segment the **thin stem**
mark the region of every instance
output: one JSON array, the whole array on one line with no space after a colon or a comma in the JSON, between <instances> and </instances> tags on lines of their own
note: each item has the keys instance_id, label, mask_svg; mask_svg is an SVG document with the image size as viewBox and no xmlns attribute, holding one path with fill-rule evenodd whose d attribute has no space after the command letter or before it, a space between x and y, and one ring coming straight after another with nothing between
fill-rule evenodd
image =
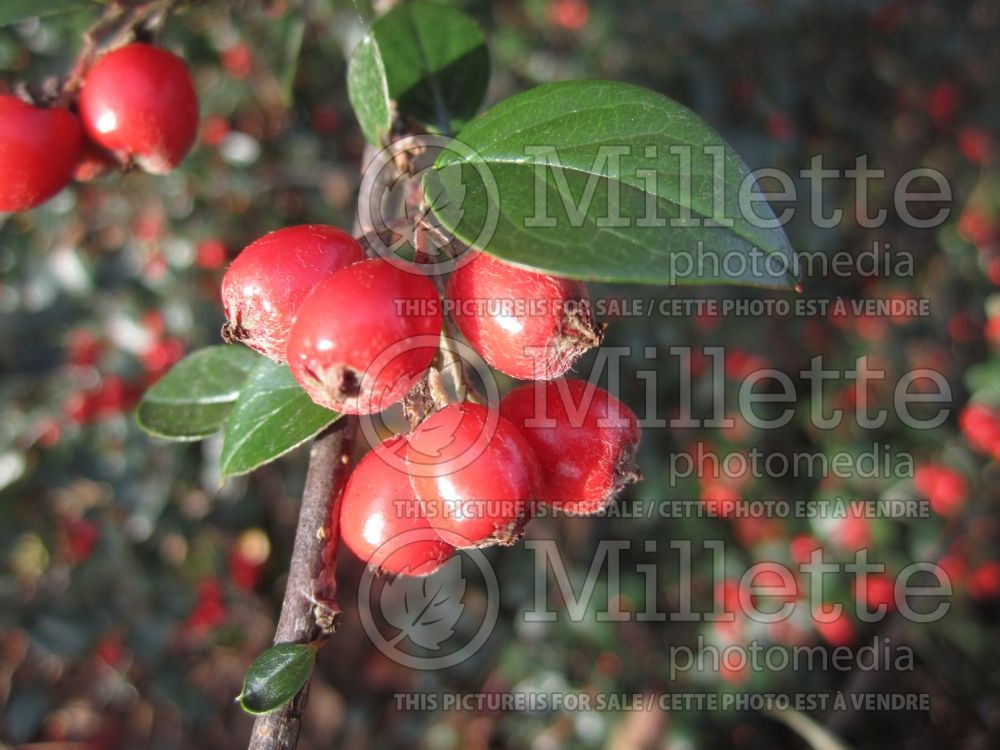
<instances>
[{"instance_id":1,"label":"thin stem","mask_svg":"<svg viewBox=\"0 0 1000 750\"><path fill-rule=\"evenodd\" d=\"M294 642L307 643L326 640L335 628L340 611L336 603L336 589L332 561L335 556L339 537L339 501L349 473L349 461L357 426L355 417L343 417L314 441L311 451L284 599L274 643ZM273 713L256 718L248 750L292 750L297 744L302 714L308 699L308 684L292 701Z\"/></svg>"},{"instance_id":2,"label":"thin stem","mask_svg":"<svg viewBox=\"0 0 1000 750\"><path fill-rule=\"evenodd\" d=\"M313 442L289 571L289 575L274 643L325 641L335 628L340 609L336 602L336 554L339 543L339 523L341 495L349 474L349 459L357 430L357 418L344 416ZM308 700L308 682L295 698L276 711L255 720L248 750L293 750L297 744L302 715ZM359 198L358 212L354 227L354 235L360 234L361 217L370 217L372 208L368 196L361 194ZM368 145L363 154L363 166L370 162L376 152Z\"/></svg>"}]
</instances>

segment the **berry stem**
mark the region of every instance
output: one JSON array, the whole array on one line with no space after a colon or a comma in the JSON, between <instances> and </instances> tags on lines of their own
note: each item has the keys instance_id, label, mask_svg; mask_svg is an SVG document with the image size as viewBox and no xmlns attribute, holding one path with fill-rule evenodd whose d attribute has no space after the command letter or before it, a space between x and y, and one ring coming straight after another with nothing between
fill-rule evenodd
<instances>
[{"instance_id":1,"label":"berry stem","mask_svg":"<svg viewBox=\"0 0 1000 750\"><path fill-rule=\"evenodd\" d=\"M150 36L155 36L182 0L120 0L110 3L99 20L83 33L83 45L71 71L60 88L59 103L64 106L68 105L82 85L84 78L100 52L107 52L136 40L141 31Z\"/></svg>"}]
</instances>

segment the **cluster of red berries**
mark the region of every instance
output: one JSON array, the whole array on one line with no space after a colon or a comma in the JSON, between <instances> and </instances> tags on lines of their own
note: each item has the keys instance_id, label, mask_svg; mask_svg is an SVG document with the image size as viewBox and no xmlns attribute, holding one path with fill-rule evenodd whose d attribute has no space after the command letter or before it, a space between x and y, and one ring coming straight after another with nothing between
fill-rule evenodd
<instances>
[{"instance_id":1,"label":"cluster of red berries","mask_svg":"<svg viewBox=\"0 0 1000 750\"><path fill-rule=\"evenodd\" d=\"M420 575L432 572L457 549L514 542L541 502L574 514L590 514L605 508L628 482L637 479L633 458L640 437L635 415L608 392L589 383L562 377L582 353L599 343L601 330L593 322L584 284L522 269L479 253L452 273L443 303L433 283L419 271L380 259L366 259L362 246L348 234L331 226L307 225L278 230L249 245L230 266L223 279L224 339L242 342L278 362L287 362L294 377L316 403L345 414L375 414L401 401L426 374L438 349L445 306L463 335L489 365L518 378L538 381L515 388L493 409L470 401L448 404L431 413L407 435L397 435L374 447L357 465L343 493L340 527L343 540L356 554L387 572Z\"/></svg>"},{"instance_id":2,"label":"cluster of red berries","mask_svg":"<svg viewBox=\"0 0 1000 750\"><path fill-rule=\"evenodd\" d=\"M70 108L34 106L13 95L0 95L0 212L24 211L44 203L74 180L91 180L113 169L135 165L157 175L174 169L193 146L198 126L198 100L190 72L184 61L166 50L136 42L104 54L87 72L75 101Z\"/></svg>"}]
</instances>

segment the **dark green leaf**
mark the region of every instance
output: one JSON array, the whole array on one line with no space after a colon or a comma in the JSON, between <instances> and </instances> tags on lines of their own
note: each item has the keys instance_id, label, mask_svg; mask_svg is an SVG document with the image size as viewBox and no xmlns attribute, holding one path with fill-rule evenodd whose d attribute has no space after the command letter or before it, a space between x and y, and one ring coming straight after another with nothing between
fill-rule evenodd
<instances>
[{"instance_id":1,"label":"dark green leaf","mask_svg":"<svg viewBox=\"0 0 1000 750\"><path fill-rule=\"evenodd\" d=\"M424 0L417 0L398 6L374 23L369 36L353 54L348 76L350 97L367 139L376 144L387 132L391 123L391 102L395 102L398 113L405 118L411 118L433 130L445 133L455 132L478 111L486 91L490 70L489 56L484 36L475 22L463 13L450 6Z\"/></svg>"},{"instance_id":2,"label":"dark green leaf","mask_svg":"<svg viewBox=\"0 0 1000 750\"><path fill-rule=\"evenodd\" d=\"M287 366L261 358L250 373L226 422L221 457L221 474L225 477L248 472L277 458L305 442L337 418L337 414L314 404L293 378Z\"/></svg>"},{"instance_id":3,"label":"dark green leaf","mask_svg":"<svg viewBox=\"0 0 1000 750\"><path fill-rule=\"evenodd\" d=\"M46 16L63 12L97 7L93 0L4 0L0 5L0 26L10 25L34 17Z\"/></svg>"},{"instance_id":4,"label":"dark green leaf","mask_svg":"<svg viewBox=\"0 0 1000 750\"><path fill-rule=\"evenodd\" d=\"M316 648L310 644L285 643L274 645L258 656L246 673L242 691L238 699L244 711L256 715L268 713L279 708L294 698L306 683L311 675L316 656Z\"/></svg>"},{"instance_id":5,"label":"dark green leaf","mask_svg":"<svg viewBox=\"0 0 1000 750\"><path fill-rule=\"evenodd\" d=\"M625 84L595 80L547 84L506 100L470 123L457 137L472 153L446 149L425 177L425 191L439 220L460 239L510 262L574 278L658 284L728 283L783 288L796 286L797 261L782 228L760 228L740 211L739 190L750 171L724 140L691 111L651 91ZM690 158L690 176L682 179L681 158L670 148L677 147ZM775 218L767 204L759 201L751 209L763 220ZM706 226L705 218L731 220L732 226ZM484 239L480 232L495 217L496 229ZM716 159L721 166L723 179L715 180ZM534 149L548 152L540 157Z\"/></svg>"},{"instance_id":6,"label":"dark green leaf","mask_svg":"<svg viewBox=\"0 0 1000 750\"><path fill-rule=\"evenodd\" d=\"M221 427L237 399L241 388L252 368L262 358L247 347L236 345L209 346L189 355L179 362L145 394L138 406L136 417L141 428L156 436L174 440L198 440L213 434Z\"/></svg>"}]
</instances>

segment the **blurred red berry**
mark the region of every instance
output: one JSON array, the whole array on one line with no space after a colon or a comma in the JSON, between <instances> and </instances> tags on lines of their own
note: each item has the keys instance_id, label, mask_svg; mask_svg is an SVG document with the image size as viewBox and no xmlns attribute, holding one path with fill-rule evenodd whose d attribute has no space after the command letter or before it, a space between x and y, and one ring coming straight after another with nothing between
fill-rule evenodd
<instances>
[{"instance_id":1,"label":"blurred red berry","mask_svg":"<svg viewBox=\"0 0 1000 750\"><path fill-rule=\"evenodd\" d=\"M958 227L959 234L966 240L978 246L986 244L996 237L997 231L996 225L990 216L977 208L967 207L960 216Z\"/></svg>"},{"instance_id":2,"label":"blurred red berry","mask_svg":"<svg viewBox=\"0 0 1000 750\"><path fill-rule=\"evenodd\" d=\"M224 265L228 257L228 251L226 245L219 240L210 240L212 239L199 242L196 249L196 262L199 267L208 270L214 270L219 268Z\"/></svg>"},{"instance_id":3,"label":"blurred red berry","mask_svg":"<svg viewBox=\"0 0 1000 750\"><path fill-rule=\"evenodd\" d=\"M964 504L967 496L968 487L965 478L957 472L945 466L938 464L929 463L916 468L914 475L914 487L929 500L932 510L940 516L950 517L956 514Z\"/></svg>"},{"instance_id":4,"label":"blurred red berry","mask_svg":"<svg viewBox=\"0 0 1000 750\"><path fill-rule=\"evenodd\" d=\"M201 128L201 139L204 144L210 147L214 147L219 145L230 131L230 127L228 123L224 118L217 116L210 116L205 119Z\"/></svg>"},{"instance_id":5,"label":"blurred red berry","mask_svg":"<svg viewBox=\"0 0 1000 750\"><path fill-rule=\"evenodd\" d=\"M788 141L795 135L795 128L791 119L786 115L782 113L772 113L767 120L767 131L770 137L776 140L783 141Z\"/></svg>"},{"instance_id":6,"label":"blurred red berry","mask_svg":"<svg viewBox=\"0 0 1000 750\"><path fill-rule=\"evenodd\" d=\"M957 87L953 82L943 81L933 87L927 95L925 107L932 120L939 126L945 126L953 120L958 109L960 101L960 95Z\"/></svg>"},{"instance_id":7,"label":"blurred red berry","mask_svg":"<svg viewBox=\"0 0 1000 750\"><path fill-rule=\"evenodd\" d=\"M221 61L223 66L230 75L234 78L240 79L248 77L252 71L253 67L253 57L250 49L244 42L237 42L223 51L221 55Z\"/></svg>"},{"instance_id":8,"label":"blurred red berry","mask_svg":"<svg viewBox=\"0 0 1000 750\"><path fill-rule=\"evenodd\" d=\"M948 577L952 586L956 588L964 586L966 582L967 566L964 560L958 555L953 554L944 556L938 561L938 565Z\"/></svg>"},{"instance_id":9,"label":"blurred red berry","mask_svg":"<svg viewBox=\"0 0 1000 750\"><path fill-rule=\"evenodd\" d=\"M742 636L745 617L745 610L741 602L741 589L738 581L732 580L727 580L715 585L714 592L715 612L722 613L722 619L713 621L712 627L719 637L728 642L738 642Z\"/></svg>"},{"instance_id":10,"label":"blurred red berry","mask_svg":"<svg viewBox=\"0 0 1000 750\"><path fill-rule=\"evenodd\" d=\"M795 537L790 541L789 546L790 556L793 562L800 565L809 562L811 556L814 551L822 548L822 544L813 536L806 534L802 534Z\"/></svg>"},{"instance_id":11,"label":"blurred red berry","mask_svg":"<svg viewBox=\"0 0 1000 750\"><path fill-rule=\"evenodd\" d=\"M1000 562L992 561L974 568L970 573L967 580L967 586L970 596L979 600L991 600L1000 596Z\"/></svg>"},{"instance_id":12,"label":"blurred red berry","mask_svg":"<svg viewBox=\"0 0 1000 750\"><path fill-rule=\"evenodd\" d=\"M984 328L984 336L992 347L1000 349L1000 315L996 315L988 320Z\"/></svg>"},{"instance_id":13,"label":"blurred red berry","mask_svg":"<svg viewBox=\"0 0 1000 750\"><path fill-rule=\"evenodd\" d=\"M981 128L970 127L960 130L958 140L959 149L965 158L974 163L985 164L991 160L994 152L994 146L993 139L989 132Z\"/></svg>"},{"instance_id":14,"label":"blurred red berry","mask_svg":"<svg viewBox=\"0 0 1000 750\"><path fill-rule=\"evenodd\" d=\"M860 579L852 579L852 591L859 606L866 607L866 611L873 612L877 610L880 605L885 605L887 613L895 610L895 581L892 577L885 574L868 574L864 586L860 585Z\"/></svg>"},{"instance_id":15,"label":"blurred red berry","mask_svg":"<svg viewBox=\"0 0 1000 750\"><path fill-rule=\"evenodd\" d=\"M546 11L546 15L549 21L553 26L572 32L580 31L588 24L590 17L590 8L585 0L549 0Z\"/></svg>"},{"instance_id":16,"label":"blurred red berry","mask_svg":"<svg viewBox=\"0 0 1000 750\"><path fill-rule=\"evenodd\" d=\"M99 527L85 519L79 518L68 521L65 528L68 553L75 562L82 562L90 557L100 537Z\"/></svg>"},{"instance_id":17,"label":"blurred red berry","mask_svg":"<svg viewBox=\"0 0 1000 750\"><path fill-rule=\"evenodd\" d=\"M989 455L995 459L1000 460L1000 411L993 407L982 403L974 403L966 406L959 418L959 425L966 439L975 450Z\"/></svg>"},{"instance_id":18,"label":"blurred red berry","mask_svg":"<svg viewBox=\"0 0 1000 750\"><path fill-rule=\"evenodd\" d=\"M339 115L337 111L334 107L327 105L322 105L314 109L310 118L310 123L313 130L321 135L330 135L335 132L339 124Z\"/></svg>"},{"instance_id":19,"label":"blurred red berry","mask_svg":"<svg viewBox=\"0 0 1000 750\"><path fill-rule=\"evenodd\" d=\"M85 329L77 329L70 332L67 344L67 358L70 364L79 367L92 367L97 364L103 351L103 343L95 334Z\"/></svg>"},{"instance_id":20,"label":"blurred red berry","mask_svg":"<svg viewBox=\"0 0 1000 750\"><path fill-rule=\"evenodd\" d=\"M708 511L715 516L724 518L728 517L734 513L741 499L739 491L728 482L713 480L702 484L700 499Z\"/></svg>"},{"instance_id":21,"label":"blurred red berry","mask_svg":"<svg viewBox=\"0 0 1000 750\"><path fill-rule=\"evenodd\" d=\"M140 359L144 368L148 373L157 374L163 373L184 356L184 344L176 337L166 337L155 342L141 355Z\"/></svg>"},{"instance_id":22,"label":"blurred red berry","mask_svg":"<svg viewBox=\"0 0 1000 750\"><path fill-rule=\"evenodd\" d=\"M192 609L184 623L182 629L187 635L202 635L224 621L226 616L226 609L221 585L218 580L211 578L199 583L196 590L196 597Z\"/></svg>"},{"instance_id":23,"label":"blurred red berry","mask_svg":"<svg viewBox=\"0 0 1000 750\"><path fill-rule=\"evenodd\" d=\"M843 609L837 619L830 620L832 610L829 605L821 605L821 612L814 613L813 622L816 630L823 639L831 646L846 646L855 642L856 634L854 626Z\"/></svg>"}]
</instances>

